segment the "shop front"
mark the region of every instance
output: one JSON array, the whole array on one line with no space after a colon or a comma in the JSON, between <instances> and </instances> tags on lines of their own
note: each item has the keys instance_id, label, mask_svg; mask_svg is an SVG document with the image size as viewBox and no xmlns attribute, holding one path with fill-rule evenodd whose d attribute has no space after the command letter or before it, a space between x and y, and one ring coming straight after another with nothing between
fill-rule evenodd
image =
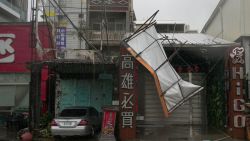
<instances>
[{"instance_id":1,"label":"shop front","mask_svg":"<svg viewBox=\"0 0 250 141\"><path fill-rule=\"evenodd\" d=\"M30 45L31 45L31 25L27 23L14 24L12 23L5 23L0 25L0 93L1 97L0 102L0 113L1 119L6 120L6 116L12 115L18 112L28 112L29 108L29 93L30 71L26 68L27 62L32 61L32 56L36 56L36 52L34 52ZM48 27L45 25L39 25L39 35L42 36L41 42L45 48L49 48ZM43 94L42 100L45 100Z\"/></svg>"},{"instance_id":2,"label":"shop front","mask_svg":"<svg viewBox=\"0 0 250 141\"><path fill-rule=\"evenodd\" d=\"M227 51L236 46L238 46L238 44L226 41L221 39L217 39L218 42L209 42L212 37L210 36L196 33L198 34L182 34L170 35L166 34L169 38L165 41L163 41L164 50L168 57L171 64L182 79L192 83L203 87L204 89L186 101L179 107L170 113L168 117L165 116L161 101L161 95L158 94L155 77L143 63L138 63L137 69L130 70L130 68L123 68L124 63L128 63L133 64L134 58L132 58L121 49L120 72L120 81L119 85L120 105L119 122L120 140L126 140L146 135L157 135L165 129L178 129L178 133L166 132L165 135L170 139L186 139L194 137L203 133L212 127L222 130L225 130L225 126L227 123L228 112L234 109L227 109L226 105L230 103L227 99L230 98L230 94L225 94L224 90L225 86L224 71L228 69L223 66L228 60L230 55ZM241 131L244 130L244 116L242 116L243 107L241 103L243 100L234 100L238 106L233 108L235 108L242 114L234 116L231 120L238 124L236 128L242 128ZM138 56L142 56L146 54L150 47L145 47L146 49L141 51L138 55L134 55L138 61ZM236 69L236 73L240 75L240 69ZM125 49L126 47L122 46L121 48ZM183 39L187 39L187 41L183 41ZM243 90L237 89L241 92ZM235 83L238 85L243 86L237 83ZM140 50L139 46L137 49ZM243 134L239 136L244 136Z\"/></svg>"}]
</instances>

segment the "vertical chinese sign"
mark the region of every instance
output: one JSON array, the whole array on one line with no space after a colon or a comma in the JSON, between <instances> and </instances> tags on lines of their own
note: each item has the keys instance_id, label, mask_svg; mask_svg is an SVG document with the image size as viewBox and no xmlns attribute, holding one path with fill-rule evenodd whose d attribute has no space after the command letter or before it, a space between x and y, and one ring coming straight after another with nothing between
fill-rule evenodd
<instances>
[{"instance_id":1,"label":"vertical chinese sign","mask_svg":"<svg viewBox=\"0 0 250 141\"><path fill-rule=\"evenodd\" d=\"M56 31L56 41L57 53L58 53L57 55L62 58L64 58L64 53L66 46L66 27L58 27Z\"/></svg>"},{"instance_id":2,"label":"vertical chinese sign","mask_svg":"<svg viewBox=\"0 0 250 141\"><path fill-rule=\"evenodd\" d=\"M229 135L230 135L234 138L245 138L245 123L246 119L244 114L245 108L244 93L244 86L243 88L244 80L244 62L245 64L244 57L244 48L242 47L237 47L235 48L231 48L229 53L229 57L227 66L226 77L226 84L225 88L226 88L228 106L227 107L228 121L227 119L228 131Z\"/></svg>"},{"instance_id":3,"label":"vertical chinese sign","mask_svg":"<svg viewBox=\"0 0 250 141\"><path fill-rule=\"evenodd\" d=\"M66 48L66 28L64 27L59 27L57 28L56 37L56 46L59 48Z\"/></svg>"},{"instance_id":4,"label":"vertical chinese sign","mask_svg":"<svg viewBox=\"0 0 250 141\"><path fill-rule=\"evenodd\" d=\"M134 58L134 57L127 52L126 48L122 47L120 51L121 56L120 57L119 81L119 101L120 105L119 110L120 108L119 123L119 134L120 138L122 141L126 140L133 139L136 137L136 121L137 103L136 99L138 86L137 87L138 77L138 63Z\"/></svg>"}]
</instances>

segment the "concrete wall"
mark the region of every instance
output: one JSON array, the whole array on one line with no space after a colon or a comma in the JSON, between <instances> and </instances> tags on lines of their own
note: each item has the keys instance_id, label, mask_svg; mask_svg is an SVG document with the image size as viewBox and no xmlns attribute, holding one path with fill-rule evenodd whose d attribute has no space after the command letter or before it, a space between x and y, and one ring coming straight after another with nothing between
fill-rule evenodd
<instances>
[{"instance_id":1,"label":"concrete wall","mask_svg":"<svg viewBox=\"0 0 250 141\"><path fill-rule=\"evenodd\" d=\"M86 28L86 14L87 4L86 0L78 1L67 0L63 0L61 3L62 6L63 4L63 8L65 12L69 17L74 24L78 28L80 29L80 25L82 24L83 28ZM86 49L85 41L83 40L79 40L77 31L76 31L70 23L68 20L66 26L67 30L66 43L66 48L69 49ZM80 14L82 14L82 18L81 16ZM59 22L60 24L60 19Z\"/></svg>"},{"instance_id":2,"label":"concrete wall","mask_svg":"<svg viewBox=\"0 0 250 141\"><path fill-rule=\"evenodd\" d=\"M214 13L210 18L203 29L202 32L221 38L232 41L240 42L243 47L244 47L245 51L245 71L247 78L248 91L247 94L249 99L250 97L250 89L249 91L250 85L250 74L249 76L250 70L250 49L249 45L250 41L250 7L250 0L221 0L216 9Z\"/></svg>"},{"instance_id":3,"label":"concrete wall","mask_svg":"<svg viewBox=\"0 0 250 141\"><path fill-rule=\"evenodd\" d=\"M225 3L223 4L219 7L217 7L217 11L214 17L210 22L207 27L205 27L202 31L213 36L222 38L227 40L234 41L239 37L245 35L250 35L250 8L249 10L250 5L250 1L248 0L225 0Z\"/></svg>"}]
</instances>

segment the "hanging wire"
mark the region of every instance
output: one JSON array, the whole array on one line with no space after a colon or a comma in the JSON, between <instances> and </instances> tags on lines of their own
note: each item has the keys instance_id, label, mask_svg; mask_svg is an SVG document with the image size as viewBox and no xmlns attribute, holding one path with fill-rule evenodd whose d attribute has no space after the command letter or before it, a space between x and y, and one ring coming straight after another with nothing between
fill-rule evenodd
<instances>
[{"instance_id":1,"label":"hanging wire","mask_svg":"<svg viewBox=\"0 0 250 141\"><path fill-rule=\"evenodd\" d=\"M145 30L154 25L155 25L156 21L157 20L154 20L155 17L159 11L158 9L154 14L145 21L133 34L123 40L123 41L127 42L135 37L136 37L137 33L141 32L141 31Z\"/></svg>"},{"instance_id":2,"label":"hanging wire","mask_svg":"<svg viewBox=\"0 0 250 141\"><path fill-rule=\"evenodd\" d=\"M48 27L50 26L48 21L48 17L45 11L45 4L44 0L41 0L43 11L42 9L44 17L47 27L47 28L49 32L49 37L50 43L52 47L52 49L55 45L53 41L56 40L54 38L56 37L52 36L52 30ZM53 25L51 25L51 28L53 28Z\"/></svg>"},{"instance_id":3,"label":"hanging wire","mask_svg":"<svg viewBox=\"0 0 250 141\"><path fill-rule=\"evenodd\" d=\"M179 42L179 43L182 47L178 47L176 50L176 47L173 46L175 45L171 43L169 39L165 39L169 42L170 46L174 47L175 48L175 52L171 54L171 55L169 58L169 60L171 60L170 58L175 56L176 56L181 59L182 62L184 62L185 66L190 67L194 64L192 64L190 63L185 60L179 53L179 52L184 45L188 42L187 41L184 43L182 43L176 39L173 39L178 42ZM222 59L223 61L224 56L223 55L212 65L214 66L210 67L208 71L204 77L205 78L200 81L202 85L203 83L204 85L202 86L205 86L204 82L205 82L207 78L210 74L210 73L214 71L216 67L220 62ZM202 64L206 64L208 63L204 63Z\"/></svg>"},{"instance_id":4,"label":"hanging wire","mask_svg":"<svg viewBox=\"0 0 250 141\"><path fill-rule=\"evenodd\" d=\"M109 51L109 36L108 38L109 32L109 28L107 16L106 7L106 3L104 3L104 15L105 23L106 27L105 25L106 33L106 38L108 53Z\"/></svg>"},{"instance_id":5,"label":"hanging wire","mask_svg":"<svg viewBox=\"0 0 250 141\"><path fill-rule=\"evenodd\" d=\"M97 50L95 46L88 41L87 39L79 29L73 22L62 8L59 4L57 4L59 3L54 0L49 0L49 1L53 6L54 7L56 8L57 6L59 9L67 19L75 30L77 31L79 36L84 40L85 40L88 45L92 48L96 50ZM54 5L53 3L54 1Z\"/></svg>"},{"instance_id":6,"label":"hanging wire","mask_svg":"<svg viewBox=\"0 0 250 141\"><path fill-rule=\"evenodd\" d=\"M59 9L70 23L74 29L78 32L78 36L79 36L84 40L85 40L88 46L95 50L97 50L97 49L94 45L90 43L84 35L82 31L79 30L79 29L73 22L62 8L55 0L49 0L49 1L52 5L54 8L59 8ZM103 62L105 62L105 59L103 54L97 51L96 53L99 55Z\"/></svg>"}]
</instances>

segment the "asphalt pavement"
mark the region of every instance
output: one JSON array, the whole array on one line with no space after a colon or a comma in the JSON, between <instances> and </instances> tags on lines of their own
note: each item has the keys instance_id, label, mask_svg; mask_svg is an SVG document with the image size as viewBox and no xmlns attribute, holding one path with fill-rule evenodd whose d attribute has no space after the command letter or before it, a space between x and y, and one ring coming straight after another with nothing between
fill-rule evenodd
<instances>
[{"instance_id":1,"label":"asphalt pavement","mask_svg":"<svg viewBox=\"0 0 250 141\"><path fill-rule=\"evenodd\" d=\"M187 126L169 126L167 127L156 127L152 128L144 127L140 127L137 134L138 134L136 139L131 141L248 141L246 140L241 140L233 139L229 136L223 132L217 129L210 129L200 130L200 128L193 127ZM17 131L14 129L9 129L5 127L0 127L0 141L18 141L17 135ZM70 137L58 139L61 141L99 141L99 135L94 136L96 137ZM49 138L39 138L33 140L35 141L56 141L51 137Z\"/></svg>"}]
</instances>

